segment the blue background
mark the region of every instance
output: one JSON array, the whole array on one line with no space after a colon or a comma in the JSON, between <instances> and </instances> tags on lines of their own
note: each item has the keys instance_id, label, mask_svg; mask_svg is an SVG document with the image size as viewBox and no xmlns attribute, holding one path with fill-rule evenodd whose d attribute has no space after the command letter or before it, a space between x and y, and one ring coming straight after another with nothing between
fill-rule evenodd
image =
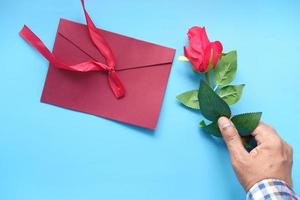
<instances>
[{"instance_id":1,"label":"blue background","mask_svg":"<svg viewBox=\"0 0 300 200\"><path fill-rule=\"evenodd\" d=\"M153 132L93 116L63 109L39 102L47 70L48 62L43 58L19 37L18 32L25 23L45 42L48 47L52 48L59 19L61 17L84 23L84 16L79 0L30 0L11 1L0 2L0 56L1 60L0 87L0 199L7 200L75 200L98 199L126 200L169 199L176 200L217 199L244 199L245 193L233 173L225 145L220 141L215 141L201 132L197 123L203 118L199 113L186 109L176 101L175 96L184 91L198 87L199 76L195 75L187 62L178 62L177 57L183 54L182 48L187 42L186 31L193 25L206 26L210 40L219 40L223 43L225 51L236 49L238 53L238 71L235 84L246 83L242 100L232 108L235 113L250 111L263 111L263 120L273 125L284 139L294 146L294 164L293 173L295 189L300 194L299 99L300 95L299 83L300 21L300 0L280 1L197 0L177 1L160 0L150 1L86 0L87 8L95 23L102 28L175 48L177 52L170 76L157 129Z\"/></svg>"}]
</instances>

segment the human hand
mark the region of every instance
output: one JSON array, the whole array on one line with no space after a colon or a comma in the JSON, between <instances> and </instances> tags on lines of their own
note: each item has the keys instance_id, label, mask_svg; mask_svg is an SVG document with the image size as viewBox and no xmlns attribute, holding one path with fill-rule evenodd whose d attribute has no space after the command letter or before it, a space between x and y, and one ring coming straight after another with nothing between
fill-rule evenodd
<instances>
[{"instance_id":1,"label":"human hand","mask_svg":"<svg viewBox=\"0 0 300 200\"><path fill-rule=\"evenodd\" d=\"M233 167L236 174L240 182L247 192L253 185L262 180L271 178L284 180L290 187L292 184L291 173L293 158L293 154L292 147L283 140L271 126L261 123L257 127L252 134L255 138L258 146L249 152L246 151L243 145L240 137L232 122L227 117L222 117L218 119L218 124L230 154Z\"/></svg>"}]
</instances>

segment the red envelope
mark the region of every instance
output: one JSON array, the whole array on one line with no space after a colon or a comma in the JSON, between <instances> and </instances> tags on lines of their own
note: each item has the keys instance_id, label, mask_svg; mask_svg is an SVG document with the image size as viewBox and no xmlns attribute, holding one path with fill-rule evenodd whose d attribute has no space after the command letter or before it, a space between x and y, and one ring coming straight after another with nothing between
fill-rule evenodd
<instances>
[{"instance_id":1,"label":"red envelope","mask_svg":"<svg viewBox=\"0 0 300 200\"><path fill-rule=\"evenodd\" d=\"M111 119L146 128L153 129L156 127L170 71L175 52L175 50L170 48L139 40L107 31L99 29L114 54L116 62L116 70L126 90L126 94L124 98L116 99L107 82L107 74L102 72L89 72L85 73L69 71L56 68L50 65L42 95L41 100L43 102ZM81 24L64 19L61 19L59 25L53 50L55 57L63 62L71 65L74 64L92 60L104 63L104 59L90 39L86 25Z\"/></svg>"}]
</instances>

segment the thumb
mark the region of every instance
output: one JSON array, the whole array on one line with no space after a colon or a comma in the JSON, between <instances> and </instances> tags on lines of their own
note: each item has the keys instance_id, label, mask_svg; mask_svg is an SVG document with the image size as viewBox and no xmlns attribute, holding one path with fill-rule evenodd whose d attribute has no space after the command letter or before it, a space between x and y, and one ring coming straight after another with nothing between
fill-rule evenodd
<instances>
[{"instance_id":1,"label":"thumb","mask_svg":"<svg viewBox=\"0 0 300 200\"><path fill-rule=\"evenodd\" d=\"M238 133L238 132L231 120L225 117L220 117L218 120L218 125L226 144L231 155L233 157L238 159L242 157L248 156L249 153L246 150L243 145L239 134Z\"/></svg>"}]
</instances>

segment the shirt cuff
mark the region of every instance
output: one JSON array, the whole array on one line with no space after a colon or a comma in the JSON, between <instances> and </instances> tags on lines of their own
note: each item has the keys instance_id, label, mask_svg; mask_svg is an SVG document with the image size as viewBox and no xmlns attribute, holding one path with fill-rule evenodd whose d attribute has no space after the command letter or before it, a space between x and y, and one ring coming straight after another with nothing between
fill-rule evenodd
<instances>
[{"instance_id":1,"label":"shirt cuff","mask_svg":"<svg viewBox=\"0 0 300 200\"><path fill-rule=\"evenodd\" d=\"M266 179L257 183L253 186L250 189L247 194L246 200L295 200L299 200L295 193L284 181L277 179Z\"/></svg>"}]
</instances>

